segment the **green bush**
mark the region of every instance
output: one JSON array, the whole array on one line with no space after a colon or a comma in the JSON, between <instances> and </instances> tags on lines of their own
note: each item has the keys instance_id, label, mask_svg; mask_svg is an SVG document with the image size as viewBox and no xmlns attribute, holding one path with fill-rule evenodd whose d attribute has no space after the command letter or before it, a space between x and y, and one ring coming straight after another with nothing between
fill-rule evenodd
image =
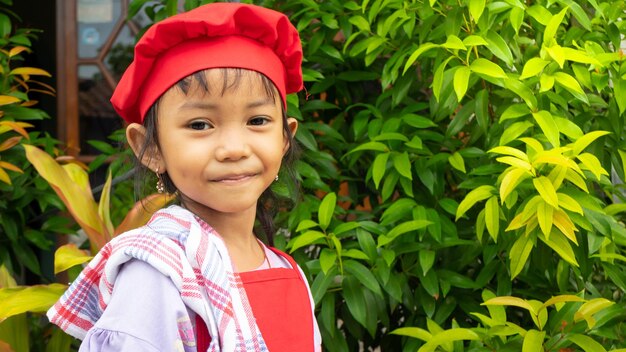
<instances>
[{"instance_id":1,"label":"green bush","mask_svg":"<svg viewBox=\"0 0 626 352\"><path fill-rule=\"evenodd\" d=\"M302 121L296 137L304 149L298 168L304 190L302 202L277 220L289 231L277 240L277 246L291 251L310 277L325 348L331 351L353 351L379 347L384 351L414 350L427 351L542 351L573 350L598 351L626 346L623 307L626 288L623 185L626 157L623 120L626 107L626 63L620 44L626 30L624 1L492 1L478 0L413 2L396 0L330 1L297 0L255 2L288 13L302 35L305 57L304 70L307 92L289 100L289 113ZM151 2L147 13L156 20L177 12L176 1ZM147 1L135 0L130 5L137 11ZM205 2L187 0L186 10Z\"/></svg>"}]
</instances>

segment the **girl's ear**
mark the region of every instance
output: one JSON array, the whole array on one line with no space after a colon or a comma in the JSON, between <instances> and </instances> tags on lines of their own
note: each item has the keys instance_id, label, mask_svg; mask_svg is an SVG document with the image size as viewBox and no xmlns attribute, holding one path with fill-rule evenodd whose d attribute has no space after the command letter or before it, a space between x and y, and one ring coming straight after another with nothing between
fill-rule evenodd
<instances>
[{"instance_id":1,"label":"girl's ear","mask_svg":"<svg viewBox=\"0 0 626 352\"><path fill-rule=\"evenodd\" d=\"M146 133L146 129L143 125L136 123L130 123L126 129L126 134L127 140L136 157L139 159L141 157L140 163L152 171L159 169L159 173L165 172L165 166L162 161L162 159L157 147L153 142L151 146L146 146L143 155L140 155L141 151L145 144L148 137Z\"/></svg>"},{"instance_id":2,"label":"girl's ear","mask_svg":"<svg viewBox=\"0 0 626 352\"><path fill-rule=\"evenodd\" d=\"M287 125L290 131L291 131L291 136L295 138L295 135L297 131L298 125L298 121L294 118L291 117L287 118ZM290 141L286 138L285 137L285 142L283 150L283 155L286 154L290 147Z\"/></svg>"}]
</instances>

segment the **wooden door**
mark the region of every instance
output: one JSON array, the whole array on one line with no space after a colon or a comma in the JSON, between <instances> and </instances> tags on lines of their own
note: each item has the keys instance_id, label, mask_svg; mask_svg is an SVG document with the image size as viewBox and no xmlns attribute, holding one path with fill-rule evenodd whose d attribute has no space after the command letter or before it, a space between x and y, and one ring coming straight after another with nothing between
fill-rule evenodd
<instances>
[{"instance_id":1,"label":"wooden door","mask_svg":"<svg viewBox=\"0 0 626 352\"><path fill-rule=\"evenodd\" d=\"M57 0L57 61L58 91L57 124L58 138L66 144L67 153L78 157L84 161L90 161L98 151L88 144L87 140L106 140L110 133L124 126L123 122L114 111L109 101L111 94L119 78L132 59L133 44L141 22L141 17L135 18L131 21L127 20L128 0Z\"/></svg>"}]
</instances>

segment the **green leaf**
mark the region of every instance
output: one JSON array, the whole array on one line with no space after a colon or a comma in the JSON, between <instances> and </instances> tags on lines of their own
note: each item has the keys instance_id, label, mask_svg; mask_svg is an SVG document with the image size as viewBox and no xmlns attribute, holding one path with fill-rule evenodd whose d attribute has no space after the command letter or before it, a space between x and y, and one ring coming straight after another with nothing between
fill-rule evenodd
<instances>
[{"instance_id":1,"label":"green leaf","mask_svg":"<svg viewBox=\"0 0 626 352\"><path fill-rule=\"evenodd\" d=\"M535 57L526 62L522 71L522 73L519 78L521 80L531 77L539 76L539 74L545 67L549 62L537 57Z\"/></svg>"},{"instance_id":2,"label":"green leaf","mask_svg":"<svg viewBox=\"0 0 626 352\"><path fill-rule=\"evenodd\" d=\"M421 269L422 269L422 275L425 276L432 267L434 263L436 255L435 251L429 250L421 250L418 255Z\"/></svg>"},{"instance_id":3,"label":"green leaf","mask_svg":"<svg viewBox=\"0 0 626 352\"><path fill-rule=\"evenodd\" d=\"M399 154L394 154L392 158L394 167L398 172L402 176L412 181L411 165L408 153L404 152Z\"/></svg>"},{"instance_id":4,"label":"green leaf","mask_svg":"<svg viewBox=\"0 0 626 352\"><path fill-rule=\"evenodd\" d=\"M55 251L54 260L54 273L57 274L70 268L77 265L82 264L94 258L83 251L77 248L76 244L67 244L60 247Z\"/></svg>"},{"instance_id":5,"label":"green leaf","mask_svg":"<svg viewBox=\"0 0 626 352\"><path fill-rule=\"evenodd\" d=\"M502 179L500 186L499 192L500 198L503 204L507 198L523 180L531 176L529 172L523 169L518 168L514 168L507 172L505 176Z\"/></svg>"},{"instance_id":6,"label":"green leaf","mask_svg":"<svg viewBox=\"0 0 626 352\"><path fill-rule=\"evenodd\" d=\"M67 289L67 285L57 284L52 284L48 285L37 285L24 287L4 288L0 289L0 319L6 318L26 312L42 313L47 311L61 296Z\"/></svg>"},{"instance_id":7,"label":"green leaf","mask_svg":"<svg viewBox=\"0 0 626 352\"><path fill-rule=\"evenodd\" d=\"M400 224L396 226L391 230L387 233L385 237L379 236L378 247L384 246L386 244L392 241L397 237L403 234L414 231L424 228L432 223L432 222L425 220L412 220Z\"/></svg>"},{"instance_id":8,"label":"green leaf","mask_svg":"<svg viewBox=\"0 0 626 352\"><path fill-rule=\"evenodd\" d=\"M465 95L468 88L469 78L471 73L470 69L466 66L460 66L455 72L453 81L454 89L459 103Z\"/></svg>"},{"instance_id":9,"label":"green leaf","mask_svg":"<svg viewBox=\"0 0 626 352\"><path fill-rule=\"evenodd\" d=\"M382 292L380 286L378 282L374 276L371 271L362 264L354 260L345 260L343 264L345 271L351 274L364 286L382 298Z\"/></svg>"},{"instance_id":10,"label":"green leaf","mask_svg":"<svg viewBox=\"0 0 626 352\"><path fill-rule=\"evenodd\" d=\"M578 82L575 78L568 74L563 72L555 72L554 75L556 82L567 90L579 100L589 105L589 100L586 94L583 90Z\"/></svg>"},{"instance_id":11,"label":"green leaf","mask_svg":"<svg viewBox=\"0 0 626 352\"><path fill-rule=\"evenodd\" d=\"M558 127L553 117L549 112L545 110L540 111L532 114L535 120L548 140L552 145L553 147L558 148L560 145L560 135Z\"/></svg>"},{"instance_id":12,"label":"green leaf","mask_svg":"<svg viewBox=\"0 0 626 352\"><path fill-rule=\"evenodd\" d=\"M530 234L526 235L522 234L518 238L513 245L509 253L510 264L511 278L515 278L523 269L527 261L532 249L534 245L533 238Z\"/></svg>"},{"instance_id":13,"label":"green leaf","mask_svg":"<svg viewBox=\"0 0 626 352\"><path fill-rule=\"evenodd\" d=\"M387 163L390 153L381 153L376 156L372 165L372 175L373 179L376 189L379 189L380 182L382 179L387 169Z\"/></svg>"},{"instance_id":14,"label":"green leaf","mask_svg":"<svg viewBox=\"0 0 626 352\"><path fill-rule=\"evenodd\" d=\"M505 71L499 66L495 63L486 59L482 58L478 58L470 64L470 68L472 72L495 78L507 78Z\"/></svg>"},{"instance_id":15,"label":"green leaf","mask_svg":"<svg viewBox=\"0 0 626 352\"><path fill-rule=\"evenodd\" d=\"M485 205L485 221L486 227L488 232L495 242L497 242L499 231L499 221L500 209L497 196L493 196L488 199Z\"/></svg>"},{"instance_id":16,"label":"green leaf","mask_svg":"<svg viewBox=\"0 0 626 352\"><path fill-rule=\"evenodd\" d=\"M607 350L599 343L592 338L588 336L579 334L569 334L566 339L573 342L581 348L586 352L607 352Z\"/></svg>"},{"instance_id":17,"label":"green leaf","mask_svg":"<svg viewBox=\"0 0 626 352\"><path fill-rule=\"evenodd\" d=\"M527 106L532 110L536 110L537 106L537 100L533 91L517 79L508 78L504 80L505 87L513 92L523 99Z\"/></svg>"},{"instance_id":18,"label":"green leaf","mask_svg":"<svg viewBox=\"0 0 626 352\"><path fill-rule=\"evenodd\" d=\"M460 50L466 50L466 48L460 38L459 38L455 35L452 34L447 36L446 41L445 43L440 46L447 49Z\"/></svg>"},{"instance_id":19,"label":"green leaf","mask_svg":"<svg viewBox=\"0 0 626 352\"><path fill-rule=\"evenodd\" d=\"M490 197L494 194L495 190L494 186L484 185L476 188L468 193L459 205L457 209L455 221L465 214L474 204L478 202L486 199Z\"/></svg>"},{"instance_id":20,"label":"green leaf","mask_svg":"<svg viewBox=\"0 0 626 352\"><path fill-rule=\"evenodd\" d=\"M418 349L418 352L433 352L440 346L446 343L454 341L471 340L479 340L480 338L478 334L471 330L466 328L453 328L451 329L445 330L438 333L434 334L432 338L426 342L423 346Z\"/></svg>"},{"instance_id":21,"label":"green leaf","mask_svg":"<svg viewBox=\"0 0 626 352\"><path fill-rule=\"evenodd\" d=\"M591 131L576 140L572 145L572 152L574 156L576 156L581 153L584 149L592 143L598 138L603 136L609 134L609 132L603 131Z\"/></svg>"},{"instance_id":22,"label":"green leaf","mask_svg":"<svg viewBox=\"0 0 626 352\"><path fill-rule=\"evenodd\" d=\"M545 243L557 253L564 260L575 267L579 266L574 252L570 243L562 232L557 231L553 229L549 237L539 236L539 239Z\"/></svg>"},{"instance_id":23,"label":"green leaf","mask_svg":"<svg viewBox=\"0 0 626 352\"><path fill-rule=\"evenodd\" d=\"M319 259L321 269L324 274L328 274L328 272L335 264L337 259L337 255L336 252L327 248L322 249Z\"/></svg>"},{"instance_id":24,"label":"green leaf","mask_svg":"<svg viewBox=\"0 0 626 352\"><path fill-rule=\"evenodd\" d=\"M318 211L319 224L322 229L325 230L327 229L333 216L336 204L337 198L336 194L333 191L325 196L320 204Z\"/></svg>"},{"instance_id":25,"label":"green leaf","mask_svg":"<svg viewBox=\"0 0 626 352\"><path fill-rule=\"evenodd\" d=\"M416 338L424 341L428 341L432 338L432 334L426 330L420 328L414 327L401 327L403 328L398 328L390 332L390 334L405 336Z\"/></svg>"},{"instance_id":26,"label":"green leaf","mask_svg":"<svg viewBox=\"0 0 626 352\"><path fill-rule=\"evenodd\" d=\"M290 249L290 253L292 253L298 249L312 244L317 241L326 237L324 233L317 231L308 231L296 237L289 242Z\"/></svg>"},{"instance_id":27,"label":"green leaf","mask_svg":"<svg viewBox=\"0 0 626 352\"><path fill-rule=\"evenodd\" d=\"M346 155L359 151L368 150L384 152L388 152L389 151L388 147L384 144L379 142L371 141L362 144L353 149L349 151Z\"/></svg>"},{"instance_id":28,"label":"green leaf","mask_svg":"<svg viewBox=\"0 0 626 352\"><path fill-rule=\"evenodd\" d=\"M554 208L550 205L543 201L538 203L537 208L537 220L539 224L540 228L544 235L548 238L551 232L552 227L553 223L552 221Z\"/></svg>"},{"instance_id":29,"label":"green leaf","mask_svg":"<svg viewBox=\"0 0 626 352\"><path fill-rule=\"evenodd\" d=\"M469 3L469 9L470 13L472 16L474 23L478 23L479 20L484 10L485 6L485 0L470 0Z\"/></svg>"},{"instance_id":30,"label":"green leaf","mask_svg":"<svg viewBox=\"0 0 626 352\"><path fill-rule=\"evenodd\" d=\"M573 198L566 194L562 193L557 193L559 205L562 208L570 211L575 212L581 215L584 215L583 210L580 204ZM605 210L606 212L606 207Z\"/></svg>"},{"instance_id":31,"label":"green leaf","mask_svg":"<svg viewBox=\"0 0 626 352\"><path fill-rule=\"evenodd\" d=\"M510 9L509 17L509 21L511 25L515 31L516 35L519 35L519 29L520 29L524 19L524 8L514 7Z\"/></svg>"},{"instance_id":32,"label":"green leaf","mask_svg":"<svg viewBox=\"0 0 626 352\"><path fill-rule=\"evenodd\" d=\"M626 79L617 79L613 81L614 97L619 109L620 114L623 114L626 109Z\"/></svg>"},{"instance_id":33,"label":"green leaf","mask_svg":"<svg viewBox=\"0 0 626 352\"><path fill-rule=\"evenodd\" d=\"M543 344L546 332L544 331L540 331L532 329L529 329L524 337L522 348L522 352L544 352Z\"/></svg>"},{"instance_id":34,"label":"green leaf","mask_svg":"<svg viewBox=\"0 0 626 352\"><path fill-rule=\"evenodd\" d=\"M460 153L456 152L454 153L448 157L448 161L452 167L464 173L466 173L465 165L464 160Z\"/></svg>"},{"instance_id":35,"label":"green leaf","mask_svg":"<svg viewBox=\"0 0 626 352\"><path fill-rule=\"evenodd\" d=\"M354 25L361 31L366 32L370 32L370 24L364 17L357 15L356 16L352 16L349 20L350 23Z\"/></svg>"},{"instance_id":36,"label":"green leaf","mask_svg":"<svg viewBox=\"0 0 626 352\"><path fill-rule=\"evenodd\" d=\"M496 32L490 29L486 34L485 39L489 44L487 47L494 55L504 62L507 66L513 66L514 61L513 56L509 47L505 40Z\"/></svg>"},{"instance_id":37,"label":"green leaf","mask_svg":"<svg viewBox=\"0 0 626 352\"><path fill-rule=\"evenodd\" d=\"M504 130L500 137L499 145L505 145L516 139L534 125L527 121L522 121L514 123Z\"/></svg>"},{"instance_id":38,"label":"green leaf","mask_svg":"<svg viewBox=\"0 0 626 352\"><path fill-rule=\"evenodd\" d=\"M356 321L365 327L366 325L367 306L365 300L361 284L358 279L352 276L347 276L342 280L343 297L350 312Z\"/></svg>"},{"instance_id":39,"label":"green leaf","mask_svg":"<svg viewBox=\"0 0 626 352\"><path fill-rule=\"evenodd\" d=\"M531 112L527 105L525 104L512 104L504 111L500 117L500 122L510 119L514 119L520 117L530 114Z\"/></svg>"},{"instance_id":40,"label":"green leaf","mask_svg":"<svg viewBox=\"0 0 626 352\"><path fill-rule=\"evenodd\" d=\"M463 44L466 46L484 46L488 45L488 43L482 36L474 35L469 35L463 39Z\"/></svg>"},{"instance_id":41,"label":"green leaf","mask_svg":"<svg viewBox=\"0 0 626 352\"><path fill-rule=\"evenodd\" d=\"M533 183L536 189L544 201L555 208L558 208L558 197L556 193L554 186L548 178L544 176L540 176L533 179Z\"/></svg>"},{"instance_id":42,"label":"green leaf","mask_svg":"<svg viewBox=\"0 0 626 352\"><path fill-rule=\"evenodd\" d=\"M603 168L600 162L596 156L590 153L583 153L578 155L577 154L577 159L581 161L585 168L592 172L599 181L602 175L609 175L607 171Z\"/></svg>"},{"instance_id":43,"label":"green leaf","mask_svg":"<svg viewBox=\"0 0 626 352\"><path fill-rule=\"evenodd\" d=\"M403 74L403 76L418 58L421 54L431 49L439 47L439 45L427 42L420 45L409 57L404 67Z\"/></svg>"},{"instance_id":44,"label":"green leaf","mask_svg":"<svg viewBox=\"0 0 626 352\"><path fill-rule=\"evenodd\" d=\"M558 29L569 7L565 7L557 14L552 16L549 21L544 31L543 42L543 46L551 46L554 41L555 43L555 37Z\"/></svg>"}]
</instances>

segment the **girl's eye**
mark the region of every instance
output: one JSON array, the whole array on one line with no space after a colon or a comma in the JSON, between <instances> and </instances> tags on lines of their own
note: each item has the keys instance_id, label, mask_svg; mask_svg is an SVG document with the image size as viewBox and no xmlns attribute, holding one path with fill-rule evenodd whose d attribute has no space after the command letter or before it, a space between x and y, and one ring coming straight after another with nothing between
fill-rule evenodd
<instances>
[{"instance_id":1,"label":"girl's eye","mask_svg":"<svg viewBox=\"0 0 626 352\"><path fill-rule=\"evenodd\" d=\"M266 117L258 116L259 117L255 117L249 120L249 124L255 126L261 126L267 124L270 120L270 119Z\"/></svg>"},{"instance_id":2,"label":"girl's eye","mask_svg":"<svg viewBox=\"0 0 626 352\"><path fill-rule=\"evenodd\" d=\"M211 128L211 125L206 122L202 121L194 121L189 124L189 127L194 130L205 130Z\"/></svg>"}]
</instances>

